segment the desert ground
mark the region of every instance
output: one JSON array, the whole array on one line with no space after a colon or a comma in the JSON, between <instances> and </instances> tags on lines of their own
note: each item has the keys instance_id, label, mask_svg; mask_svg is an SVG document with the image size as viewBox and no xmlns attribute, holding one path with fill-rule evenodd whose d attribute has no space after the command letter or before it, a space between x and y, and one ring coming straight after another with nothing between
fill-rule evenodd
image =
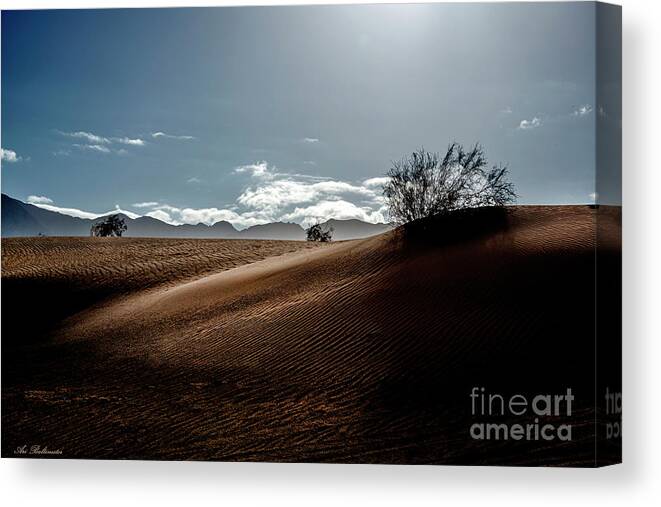
<instances>
[{"instance_id":1,"label":"desert ground","mask_svg":"<svg viewBox=\"0 0 661 507\"><path fill-rule=\"evenodd\" d=\"M366 239L327 244L275 241L84 238L15 238L2 240L2 456L12 456L19 445L38 445L63 451L56 457L381 463L430 463L591 466L609 456L595 455L594 396L595 314L608 313L609 303L597 310L594 296L596 239L598 229L601 267L618 264L618 213L603 212L596 228L597 210L587 206L519 206L491 216L485 213L420 224L415 234L399 229ZM488 386L491 391L532 393L557 391L559 375L576 394L575 437L572 442L479 442L468 438L471 387Z\"/></svg>"}]
</instances>

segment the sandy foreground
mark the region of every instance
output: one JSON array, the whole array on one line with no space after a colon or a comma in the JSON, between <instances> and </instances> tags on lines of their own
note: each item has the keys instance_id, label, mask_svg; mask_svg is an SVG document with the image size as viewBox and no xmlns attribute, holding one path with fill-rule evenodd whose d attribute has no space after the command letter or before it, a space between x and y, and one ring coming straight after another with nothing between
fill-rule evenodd
<instances>
[{"instance_id":1,"label":"sandy foreground","mask_svg":"<svg viewBox=\"0 0 661 507\"><path fill-rule=\"evenodd\" d=\"M397 230L367 239L320 245L298 242L223 240L40 238L3 239L2 244L2 455L12 456L19 445L40 446L63 451L55 457L390 463L539 464L588 466L595 463L594 360L596 211L586 206L512 207L504 223L470 238L445 238L442 227L429 232L443 241L412 241ZM487 386L492 391L534 393L572 388L576 395L575 438L570 442L478 442L467 436L471 421L469 393L474 386ZM617 214L604 213L598 233L605 263L617 261Z\"/></svg>"}]
</instances>

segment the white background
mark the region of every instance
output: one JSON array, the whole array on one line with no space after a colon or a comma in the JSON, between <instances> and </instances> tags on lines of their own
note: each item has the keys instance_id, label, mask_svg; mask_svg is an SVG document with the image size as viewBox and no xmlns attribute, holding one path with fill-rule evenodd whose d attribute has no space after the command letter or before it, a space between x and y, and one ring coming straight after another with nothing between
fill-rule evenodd
<instances>
[{"instance_id":1,"label":"white background","mask_svg":"<svg viewBox=\"0 0 661 507\"><path fill-rule=\"evenodd\" d=\"M661 329L659 323L661 305L660 198L661 111L659 106L661 46L661 1L623 0L624 86L624 398L624 465L595 470L462 467L192 463L164 462L59 461L4 459L0 461L0 501L7 505L110 505L117 507L136 504L165 506L207 503L237 505L268 504L340 505L348 504L411 505L446 502L450 505L547 505L560 506L591 503L606 505L661 505L661 448L660 443ZM143 0L91 0L0 1L0 8L25 8L211 5L248 4L252 2L207 2ZM256 0L256 4L338 3L334 2Z\"/></svg>"}]
</instances>

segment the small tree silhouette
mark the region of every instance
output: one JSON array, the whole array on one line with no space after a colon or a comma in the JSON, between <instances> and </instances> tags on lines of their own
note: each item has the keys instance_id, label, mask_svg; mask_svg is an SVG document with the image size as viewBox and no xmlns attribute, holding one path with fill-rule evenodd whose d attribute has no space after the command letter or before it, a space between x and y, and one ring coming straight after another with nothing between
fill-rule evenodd
<instances>
[{"instance_id":1,"label":"small tree silhouette","mask_svg":"<svg viewBox=\"0 0 661 507\"><path fill-rule=\"evenodd\" d=\"M333 227L329 227L324 229L320 223L316 223L308 228L306 230L307 241L326 242L331 242L332 240Z\"/></svg>"},{"instance_id":2,"label":"small tree silhouette","mask_svg":"<svg viewBox=\"0 0 661 507\"><path fill-rule=\"evenodd\" d=\"M124 218L116 214L115 215L111 215L100 221L92 225L90 232L91 236L100 237L121 237L122 235L127 229Z\"/></svg>"},{"instance_id":3,"label":"small tree silhouette","mask_svg":"<svg viewBox=\"0 0 661 507\"><path fill-rule=\"evenodd\" d=\"M393 162L392 167L386 175L391 179L384 185L383 193L387 203L391 220L400 225L408 223L418 219L445 214L458 209L488 206L501 207L516 200L513 184L507 180L508 171L506 166L499 165L488 168L483 148L478 144L468 151L457 143L452 143L448 148L445 156L441 159L438 153L427 152L422 148L399 161Z\"/></svg>"}]
</instances>

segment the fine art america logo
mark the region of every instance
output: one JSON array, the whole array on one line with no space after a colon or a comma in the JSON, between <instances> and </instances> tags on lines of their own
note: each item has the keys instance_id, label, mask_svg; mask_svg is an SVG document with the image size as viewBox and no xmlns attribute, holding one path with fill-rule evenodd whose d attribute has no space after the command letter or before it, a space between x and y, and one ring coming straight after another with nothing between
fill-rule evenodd
<instances>
[{"instance_id":1,"label":"fine art america logo","mask_svg":"<svg viewBox=\"0 0 661 507\"><path fill-rule=\"evenodd\" d=\"M520 394L516 394L509 396L493 393L487 393L484 387L474 387L470 393L471 405L471 415L479 420L470 426L470 437L477 440L526 440L531 441L542 440L551 441L555 440L566 441L572 440L572 424L559 424L552 422L551 417L563 418L572 416L572 405L574 398L571 388L567 388L565 394L540 394L530 397ZM527 418L527 423L494 422L493 418L503 418ZM545 419L540 423L540 417Z\"/></svg>"}]
</instances>

